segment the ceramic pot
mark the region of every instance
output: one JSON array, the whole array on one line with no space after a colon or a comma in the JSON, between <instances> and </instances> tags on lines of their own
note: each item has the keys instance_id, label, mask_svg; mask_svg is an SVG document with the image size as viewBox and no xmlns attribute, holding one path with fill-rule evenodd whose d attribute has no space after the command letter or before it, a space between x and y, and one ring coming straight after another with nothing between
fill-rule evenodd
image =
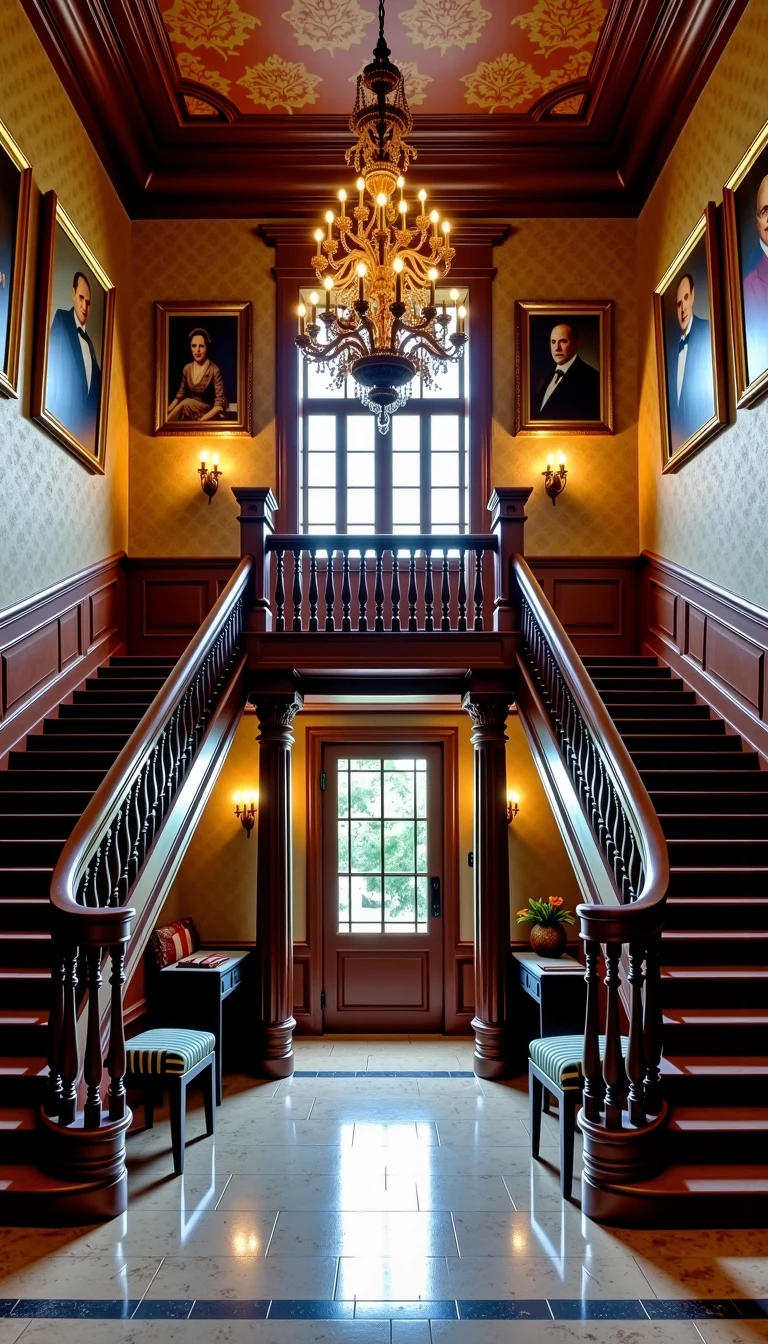
<instances>
[{"instance_id":1,"label":"ceramic pot","mask_svg":"<svg viewBox=\"0 0 768 1344\"><path fill-rule=\"evenodd\" d=\"M531 946L534 952L541 956L554 958L559 957L564 953L567 945L567 931L565 925L559 924L551 926L533 925L531 929L530 938Z\"/></svg>"}]
</instances>

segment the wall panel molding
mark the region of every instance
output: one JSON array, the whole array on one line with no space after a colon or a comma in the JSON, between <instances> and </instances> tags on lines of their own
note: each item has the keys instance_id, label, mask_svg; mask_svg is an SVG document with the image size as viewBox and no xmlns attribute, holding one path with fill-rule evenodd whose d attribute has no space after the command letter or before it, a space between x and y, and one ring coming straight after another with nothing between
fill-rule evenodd
<instances>
[{"instance_id":1,"label":"wall panel molding","mask_svg":"<svg viewBox=\"0 0 768 1344\"><path fill-rule=\"evenodd\" d=\"M636 652L639 634L638 617L638 585L641 562L639 556L611 557L525 556L528 563L580 655L629 655Z\"/></svg>"},{"instance_id":2,"label":"wall panel molding","mask_svg":"<svg viewBox=\"0 0 768 1344\"><path fill-rule=\"evenodd\" d=\"M768 612L699 576L651 552L643 552L641 578L642 651L657 655L760 753L768 760Z\"/></svg>"},{"instance_id":3,"label":"wall panel molding","mask_svg":"<svg viewBox=\"0 0 768 1344\"><path fill-rule=\"evenodd\" d=\"M180 557L150 558L139 557L127 559L128 641L132 653L153 656L180 656L186 646L210 611L237 565L239 559L227 557Z\"/></svg>"},{"instance_id":4,"label":"wall panel molding","mask_svg":"<svg viewBox=\"0 0 768 1344\"><path fill-rule=\"evenodd\" d=\"M126 603L125 556L122 551L88 567L0 613L0 769L4 755L107 657L124 649L126 637L125 607Z\"/></svg>"}]
</instances>

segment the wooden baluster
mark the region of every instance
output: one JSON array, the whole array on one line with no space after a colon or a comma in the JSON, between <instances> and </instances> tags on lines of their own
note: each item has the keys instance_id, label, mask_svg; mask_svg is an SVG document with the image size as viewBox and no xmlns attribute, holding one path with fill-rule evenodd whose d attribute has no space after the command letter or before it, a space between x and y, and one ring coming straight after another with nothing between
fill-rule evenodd
<instances>
[{"instance_id":1,"label":"wooden baluster","mask_svg":"<svg viewBox=\"0 0 768 1344\"><path fill-rule=\"evenodd\" d=\"M49 1072L44 1106L45 1114L51 1117L59 1117L62 1098L62 1046L63 1034L65 955L63 947L57 939L53 947L50 987L50 999L48 1045Z\"/></svg>"},{"instance_id":2,"label":"wooden baluster","mask_svg":"<svg viewBox=\"0 0 768 1344\"><path fill-rule=\"evenodd\" d=\"M661 1111L663 1103L661 1088L660 1062L662 1050L662 1017L660 967L660 936L649 940L646 950L646 974L644 1012L644 1051L646 1062L645 1091L645 1106L648 1114L657 1115Z\"/></svg>"},{"instance_id":3,"label":"wooden baluster","mask_svg":"<svg viewBox=\"0 0 768 1344\"><path fill-rule=\"evenodd\" d=\"M434 608L433 567L432 555L431 550L425 550L425 587L424 591L425 603L425 619L424 628L426 632L432 632L434 628L433 612Z\"/></svg>"},{"instance_id":4,"label":"wooden baluster","mask_svg":"<svg viewBox=\"0 0 768 1344\"><path fill-rule=\"evenodd\" d=\"M605 1095L605 1121L607 1129L620 1129L626 1080L621 1044L619 1006L621 943L608 943L605 949L606 974L605 981L607 995L605 1050L603 1073L606 1086Z\"/></svg>"},{"instance_id":5,"label":"wooden baluster","mask_svg":"<svg viewBox=\"0 0 768 1344\"><path fill-rule=\"evenodd\" d=\"M325 628L326 632L334 632L335 628L334 612L335 600L333 562L334 551L330 549L327 555L326 566L325 602L326 610Z\"/></svg>"},{"instance_id":6,"label":"wooden baluster","mask_svg":"<svg viewBox=\"0 0 768 1344\"><path fill-rule=\"evenodd\" d=\"M84 1127L88 1129L99 1128L101 1123L101 1099L100 1088L102 1076L102 1060L100 1026L99 991L102 983L101 968L101 948L88 948L85 955L87 974L88 1006L87 1011L87 1032L84 1062L84 1077L86 1084L86 1095L84 1109Z\"/></svg>"},{"instance_id":7,"label":"wooden baluster","mask_svg":"<svg viewBox=\"0 0 768 1344\"><path fill-rule=\"evenodd\" d=\"M447 551L443 554L442 567L441 606L442 611L441 624L441 632L448 632L451 630L450 611L450 598L449 561Z\"/></svg>"},{"instance_id":8,"label":"wooden baluster","mask_svg":"<svg viewBox=\"0 0 768 1344\"><path fill-rule=\"evenodd\" d=\"M316 547L314 545L310 552L310 572L309 595L309 631L314 633L318 631L318 620L317 616L318 606L317 561Z\"/></svg>"},{"instance_id":9,"label":"wooden baluster","mask_svg":"<svg viewBox=\"0 0 768 1344\"><path fill-rule=\"evenodd\" d=\"M643 973L642 969L643 949L640 944L630 944L628 954L629 965L628 980L631 992L631 1001L628 1048L626 1063L626 1070L629 1078L628 1105L630 1122L636 1126L643 1126L646 1122L645 1098L644 1093L645 1063L643 1043Z\"/></svg>"},{"instance_id":10,"label":"wooden baluster","mask_svg":"<svg viewBox=\"0 0 768 1344\"><path fill-rule=\"evenodd\" d=\"M275 628L276 632L285 632L285 595L284 572L284 550L281 546L276 552L276 580L275 593L276 615Z\"/></svg>"},{"instance_id":11,"label":"wooden baluster","mask_svg":"<svg viewBox=\"0 0 768 1344\"><path fill-rule=\"evenodd\" d=\"M344 549L342 553L343 557L342 568L342 632L351 632L350 610L351 604L351 588L348 550Z\"/></svg>"},{"instance_id":12,"label":"wooden baluster","mask_svg":"<svg viewBox=\"0 0 768 1344\"><path fill-rule=\"evenodd\" d=\"M604 1092L599 1044L599 1034L600 1012L599 1003L600 987L599 966L600 944L594 941L585 941L585 952L587 996L583 1054L583 1070L585 1081L583 1096L585 1118L593 1122L599 1122Z\"/></svg>"},{"instance_id":13,"label":"wooden baluster","mask_svg":"<svg viewBox=\"0 0 768 1344\"><path fill-rule=\"evenodd\" d=\"M466 570L467 552L465 547L462 547L460 556L458 593L457 597L458 603L458 617L457 630L460 632L467 632L467 601Z\"/></svg>"},{"instance_id":14,"label":"wooden baluster","mask_svg":"<svg viewBox=\"0 0 768 1344\"><path fill-rule=\"evenodd\" d=\"M83 877L78 895L79 902L88 907L98 907L98 900L96 878L101 859L101 846L97 846Z\"/></svg>"},{"instance_id":15,"label":"wooden baluster","mask_svg":"<svg viewBox=\"0 0 768 1344\"><path fill-rule=\"evenodd\" d=\"M158 791L157 768L157 759L159 748L157 742L151 752L147 765L148 801L147 838L147 849L151 846L154 840L158 824L157 817L157 797Z\"/></svg>"},{"instance_id":16,"label":"wooden baluster","mask_svg":"<svg viewBox=\"0 0 768 1344\"><path fill-rule=\"evenodd\" d=\"M409 609L408 632L416 632L418 628L417 621L417 601L418 595L416 579L416 560L415 551L411 551L409 561L409 578L408 597Z\"/></svg>"},{"instance_id":17,"label":"wooden baluster","mask_svg":"<svg viewBox=\"0 0 768 1344\"><path fill-rule=\"evenodd\" d=\"M301 633L302 627L302 603L303 599L302 586L302 568L301 563L302 547L293 547L293 588L292 592L293 606L293 612L292 631Z\"/></svg>"},{"instance_id":18,"label":"wooden baluster","mask_svg":"<svg viewBox=\"0 0 768 1344\"><path fill-rule=\"evenodd\" d=\"M126 1053L122 1004L122 988L125 980L124 967L125 949L122 944L110 948L111 965L110 1036L106 1065L110 1077L109 1096L109 1120L114 1121L124 1119L126 1106L126 1091L124 1083L124 1077L126 1069Z\"/></svg>"},{"instance_id":19,"label":"wooden baluster","mask_svg":"<svg viewBox=\"0 0 768 1344\"><path fill-rule=\"evenodd\" d=\"M391 551L392 567L391 592L391 631L396 632L401 632L400 613L400 599L401 595L399 577L399 559L397 551Z\"/></svg>"},{"instance_id":20,"label":"wooden baluster","mask_svg":"<svg viewBox=\"0 0 768 1344\"><path fill-rule=\"evenodd\" d=\"M477 547L475 553L476 557L475 578L474 594L473 598L475 610L474 623L474 631L483 631L483 610L484 602L483 579L483 564L484 548Z\"/></svg>"},{"instance_id":21,"label":"wooden baluster","mask_svg":"<svg viewBox=\"0 0 768 1344\"><path fill-rule=\"evenodd\" d=\"M358 631L364 632L368 631L367 610L368 597L367 582L367 567L365 554L361 553L359 561L359 573L358 596L359 613L358 620Z\"/></svg>"},{"instance_id":22,"label":"wooden baluster","mask_svg":"<svg viewBox=\"0 0 768 1344\"><path fill-rule=\"evenodd\" d=\"M75 1122L77 1110L77 1081L79 1069L79 1059L77 1033L77 1016L76 993L78 981L77 970L77 948L69 943L64 950L62 1037L61 1050L61 1065L62 1087L59 1111L59 1122L63 1125L69 1125Z\"/></svg>"},{"instance_id":23,"label":"wooden baluster","mask_svg":"<svg viewBox=\"0 0 768 1344\"><path fill-rule=\"evenodd\" d=\"M159 826L165 814L166 799L165 794L166 771L165 760L165 745L167 733L163 728L158 739L158 751L156 761L156 769L158 780L158 790L156 803L157 813L157 822ZM194 735L192 750L194 753Z\"/></svg>"},{"instance_id":24,"label":"wooden baluster","mask_svg":"<svg viewBox=\"0 0 768 1344\"><path fill-rule=\"evenodd\" d=\"M384 632L383 610L384 596L384 590L382 573L383 557L383 551L377 547L375 554L375 586L374 593L375 613L374 628L375 632Z\"/></svg>"},{"instance_id":25,"label":"wooden baluster","mask_svg":"<svg viewBox=\"0 0 768 1344\"><path fill-rule=\"evenodd\" d=\"M130 853L126 869L127 888L126 894L135 880L142 863L140 848L142 831L141 800L142 778L140 773L134 783L129 801L130 817L130 827L132 839Z\"/></svg>"}]
</instances>

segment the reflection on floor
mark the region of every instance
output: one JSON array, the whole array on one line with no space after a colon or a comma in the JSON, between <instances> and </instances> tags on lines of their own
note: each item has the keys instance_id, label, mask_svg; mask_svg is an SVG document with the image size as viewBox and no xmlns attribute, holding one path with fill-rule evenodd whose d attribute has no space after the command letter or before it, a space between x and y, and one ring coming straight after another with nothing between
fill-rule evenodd
<instances>
[{"instance_id":1,"label":"reflection on floor","mask_svg":"<svg viewBox=\"0 0 768 1344\"><path fill-rule=\"evenodd\" d=\"M140 1110L129 1138L130 1212L107 1226L61 1230L0 1229L0 1344L114 1344L337 1344L559 1344L577 1340L611 1344L745 1344L768 1337L768 1231L688 1231L664 1233L607 1230L581 1219L577 1179L572 1205L560 1200L556 1118L545 1119L541 1162L530 1163L525 1083L482 1084L471 1075L471 1042L424 1038L377 1040L324 1038L297 1042L297 1077L278 1084L229 1077L214 1139L190 1142L184 1179L172 1176L169 1126L164 1112L145 1134ZM190 1114L189 1135L204 1134L202 1105Z\"/></svg>"}]
</instances>

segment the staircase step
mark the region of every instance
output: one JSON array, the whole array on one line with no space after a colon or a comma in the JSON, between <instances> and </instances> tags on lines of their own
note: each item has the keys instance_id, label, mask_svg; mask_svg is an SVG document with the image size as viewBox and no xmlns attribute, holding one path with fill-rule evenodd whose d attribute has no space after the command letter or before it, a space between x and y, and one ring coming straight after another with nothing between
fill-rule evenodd
<instances>
[{"instance_id":1,"label":"staircase step","mask_svg":"<svg viewBox=\"0 0 768 1344\"><path fill-rule=\"evenodd\" d=\"M717 929L665 928L662 934L662 961L668 961L676 965L710 963L714 961L722 965L749 964L768 952L768 930L721 928Z\"/></svg>"},{"instance_id":2,"label":"staircase step","mask_svg":"<svg viewBox=\"0 0 768 1344\"><path fill-rule=\"evenodd\" d=\"M110 658L110 667L136 667L161 668L169 672L176 666L176 659L163 656L134 655L115 655Z\"/></svg>"},{"instance_id":3,"label":"staircase step","mask_svg":"<svg viewBox=\"0 0 768 1344\"><path fill-rule=\"evenodd\" d=\"M0 1009L9 1008L47 1008L50 998L50 969L37 968L26 968L0 969Z\"/></svg>"},{"instance_id":4,"label":"staircase step","mask_svg":"<svg viewBox=\"0 0 768 1344\"><path fill-rule=\"evenodd\" d=\"M650 669L638 673L630 671L616 673L605 669L596 670L592 677L593 682L602 696L603 691L626 690L630 699L636 691L642 692L659 690L666 693L680 691L686 689L681 678L672 678L668 670Z\"/></svg>"},{"instance_id":5,"label":"staircase step","mask_svg":"<svg viewBox=\"0 0 768 1344\"><path fill-rule=\"evenodd\" d=\"M657 814L667 817L673 815L710 814L714 806L725 814L734 814L742 816L768 813L768 795L764 790L756 791L751 787L760 776L756 774L748 777L738 776L742 789L735 789L727 794L707 792L693 790L662 786L648 789Z\"/></svg>"},{"instance_id":6,"label":"staircase step","mask_svg":"<svg viewBox=\"0 0 768 1344\"><path fill-rule=\"evenodd\" d=\"M32 897L47 898L50 893L50 883L53 871L53 866L43 868L9 867L0 872L0 888L3 894L12 897Z\"/></svg>"},{"instance_id":7,"label":"staircase step","mask_svg":"<svg viewBox=\"0 0 768 1344\"><path fill-rule=\"evenodd\" d=\"M755 814L745 813L699 813L659 814L659 819L667 842L707 840L752 840L759 837L761 824L756 818Z\"/></svg>"},{"instance_id":8,"label":"staircase step","mask_svg":"<svg viewBox=\"0 0 768 1344\"><path fill-rule=\"evenodd\" d=\"M39 790L42 797L50 791L55 793L70 792L87 792L90 798L98 787L110 767L106 765L100 770L51 770L42 778L40 769L12 769L0 771L0 793Z\"/></svg>"},{"instance_id":9,"label":"staircase step","mask_svg":"<svg viewBox=\"0 0 768 1344\"><path fill-rule=\"evenodd\" d=\"M39 777L36 777L37 789L0 790L0 816L9 816L32 817L38 811L51 817L66 816L78 820L93 795L93 789L51 790L47 788L41 792L39 788ZM0 772L0 778L7 776L8 772Z\"/></svg>"},{"instance_id":10,"label":"staircase step","mask_svg":"<svg viewBox=\"0 0 768 1344\"><path fill-rule=\"evenodd\" d=\"M82 765L81 753L108 752L113 760L129 740L133 730L122 733L101 732L44 734L33 736L28 736L26 740L26 758L44 753L52 759L60 758L62 753L70 753L74 764L75 757Z\"/></svg>"},{"instance_id":11,"label":"staircase step","mask_svg":"<svg viewBox=\"0 0 768 1344\"><path fill-rule=\"evenodd\" d=\"M127 739L135 730L138 720L133 714L120 718L103 713L100 717L86 718L78 718L73 721L72 717L58 718L49 718L44 721L42 738L27 738L27 745L33 740L46 742L48 749L52 749L53 743L58 737L82 739L88 745L93 738L117 735Z\"/></svg>"},{"instance_id":12,"label":"staircase step","mask_svg":"<svg viewBox=\"0 0 768 1344\"><path fill-rule=\"evenodd\" d=\"M677 724L678 732L674 734L642 733L633 732L621 734L626 747L634 757L638 754L651 752L659 756L665 754L674 755L676 760L679 754L707 753L716 758L742 753L741 739L736 736L723 734L719 735L710 732L684 733L684 725ZM702 726L711 722L703 719Z\"/></svg>"},{"instance_id":13,"label":"staircase step","mask_svg":"<svg viewBox=\"0 0 768 1344\"><path fill-rule=\"evenodd\" d=\"M25 814L0 812L0 838L6 840L58 840L62 845L70 834L79 818L79 814L51 813L39 813Z\"/></svg>"},{"instance_id":14,"label":"staircase step","mask_svg":"<svg viewBox=\"0 0 768 1344\"><path fill-rule=\"evenodd\" d=\"M137 688L125 689L111 687L107 688L77 690L73 691L73 705L80 706L86 704L90 706L97 706L103 715L105 705L120 711L119 716L123 717L129 706L147 709L156 696L158 688L142 689Z\"/></svg>"},{"instance_id":15,"label":"staircase step","mask_svg":"<svg viewBox=\"0 0 768 1344\"><path fill-rule=\"evenodd\" d=\"M666 905L667 919L666 926L668 930L686 929L717 930L721 929L768 930L768 896L737 896L730 898L723 896L713 897L691 896L687 897L668 897Z\"/></svg>"},{"instance_id":16,"label":"staircase step","mask_svg":"<svg viewBox=\"0 0 768 1344\"><path fill-rule=\"evenodd\" d=\"M7 868L30 868L43 866L53 868L64 846L65 840L35 838L17 839L0 838L0 873ZM3 888L3 878L0 874L0 892Z\"/></svg>"},{"instance_id":17,"label":"staircase step","mask_svg":"<svg viewBox=\"0 0 768 1344\"><path fill-rule=\"evenodd\" d=\"M613 717L613 722L625 741L634 735L661 737L664 742L679 735L693 737L725 737L725 723L721 720L709 717L683 717L679 719L672 717L655 719L651 717L641 718L628 717L622 718Z\"/></svg>"},{"instance_id":18,"label":"staircase step","mask_svg":"<svg viewBox=\"0 0 768 1344\"><path fill-rule=\"evenodd\" d=\"M742 751L726 751L707 745L690 752L666 750L632 751L632 757L641 776L649 772L668 770L672 772L683 771L698 771L711 772L713 781L713 791L717 792L716 774L721 771L728 776L732 774L758 772L760 764L757 753Z\"/></svg>"},{"instance_id":19,"label":"staircase step","mask_svg":"<svg viewBox=\"0 0 768 1344\"><path fill-rule=\"evenodd\" d=\"M691 1007L710 1007L714 1001L721 1008L754 1007L768 1007L768 966L751 964L735 966L709 965L666 965L661 967L661 1001L664 1008Z\"/></svg>"},{"instance_id":20,"label":"staircase step","mask_svg":"<svg viewBox=\"0 0 768 1344\"><path fill-rule=\"evenodd\" d=\"M48 1073L47 1059L43 1056L21 1056L5 1055L0 1057L0 1087L4 1104L15 1105L31 1105L42 1098Z\"/></svg>"},{"instance_id":21,"label":"staircase step","mask_svg":"<svg viewBox=\"0 0 768 1344\"><path fill-rule=\"evenodd\" d=\"M49 931L12 930L0 932L0 967L11 968L16 966L49 968L51 963L52 938ZM0 914L3 909L0 904Z\"/></svg>"},{"instance_id":22,"label":"staircase step","mask_svg":"<svg viewBox=\"0 0 768 1344\"><path fill-rule=\"evenodd\" d=\"M17 1055L28 1056L36 1054L46 1055L48 1043L48 1012L40 1009L14 1009L0 1008L0 1056ZM0 1157L2 1154L2 1146L0 1141Z\"/></svg>"},{"instance_id":23,"label":"staircase step","mask_svg":"<svg viewBox=\"0 0 768 1344\"><path fill-rule=\"evenodd\" d=\"M714 1098L727 1096L730 1104L741 1106L764 1105L768 1100L768 1057L729 1054L724 1056L663 1055L660 1066L663 1094L673 1105L711 1105Z\"/></svg>"},{"instance_id":24,"label":"staircase step","mask_svg":"<svg viewBox=\"0 0 768 1344\"><path fill-rule=\"evenodd\" d=\"M616 1186L616 1220L619 1225L651 1228L718 1227L764 1227L766 1200L768 1193L768 1165L760 1164L715 1165L689 1163L670 1165L660 1174L628 1186Z\"/></svg>"},{"instance_id":25,"label":"staircase step","mask_svg":"<svg viewBox=\"0 0 768 1344\"><path fill-rule=\"evenodd\" d=\"M98 749L73 752L63 759L61 751L48 748L46 743L46 748L33 751L12 751L9 755L9 768L8 773L37 771L49 773L65 770L94 770L106 773L116 757L116 750Z\"/></svg>"},{"instance_id":26,"label":"staircase step","mask_svg":"<svg viewBox=\"0 0 768 1344\"><path fill-rule=\"evenodd\" d=\"M667 683L655 689L636 689L618 685L611 688L597 688L605 704L613 709L619 705L623 712L628 705L637 710L642 705L653 707L654 711L662 712L668 707L678 712L683 705L696 705L695 692L676 688L675 683L671 685Z\"/></svg>"},{"instance_id":27,"label":"staircase step","mask_svg":"<svg viewBox=\"0 0 768 1344\"><path fill-rule=\"evenodd\" d=\"M724 1009L718 1008L666 1008L663 1013L663 1047L666 1055L727 1055L731 1054L765 1056L768 1036L768 1009Z\"/></svg>"},{"instance_id":28,"label":"staircase step","mask_svg":"<svg viewBox=\"0 0 768 1344\"><path fill-rule=\"evenodd\" d=\"M689 769L667 769L663 768L647 769L638 766L640 775L649 793L692 791L707 792L719 799L719 795L745 791L756 792L768 791L768 771L762 771L755 768L743 769L733 768L729 757L728 768L714 769L693 768Z\"/></svg>"},{"instance_id":29,"label":"staircase step","mask_svg":"<svg viewBox=\"0 0 768 1344\"><path fill-rule=\"evenodd\" d=\"M718 1166L731 1162L741 1165L746 1161L757 1161L764 1156L768 1139L768 1109L759 1107L676 1107L669 1119L665 1145L672 1156L685 1156L687 1160L708 1163L716 1162Z\"/></svg>"},{"instance_id":30,"label":"staircase step","mask_svg":"<svg viewBox=\"0 0 768 1344\"><path fill-rule=\"evenodd\" d=\"M151 700L144 698L140 700L130 699L119 701L112 705L107 701L91 699L86 693L75 692L74 695L83 695L82 699L77 700L70 704L59 705L59 722L70 722L75 721L79 724L82 720L91 719L103 720L106 716L115 722L129 719L136 725L144 715Z\"/></svg>"},{"instance_id":31,"label":"staircase step","mask_svg":"<svg viewBox=\"0 0 768 1344\"><path fill-rule=\"evenodd\" d=\"M156 685L161 686L174 665L166 671L163 667L155 667L145 664L103 666L98 668L95 679L88 679L86 686L94 680L100 683L115 683L127 685L137 684Z\"/></svg>"},{"instance_id":32,"label":"staircase step","mask_svg":"<svg viewBox=\"0 0 768 1344\"><path fill-rule=\"evenodd\" d=\"M675 867L671 869L668 890L670 896L686 895L716 896L726 894L730 897L751 895L758 896L768 891L768 867L756 865L739 867L729 866L701 866Z\"/></svg>"},{"instance_id":33,"label":"staircase step","mask_svg":"<svg viewBox=\"0 0 768 1344\"><path fill-rule=\"evenodd\" d=\"M746 838L724 838L699 837L687 839L667 839L670 864L673 868L693 866L706 867L724 866L733 867L768 865L768 838L753 836Z\"/></svg>"},{"instance_id":34,"label":"staircase step","mask_svg":"<svg viewBox=\"0 0 768 1344\"><path fill-rule=\"evenodd\" d=\"M37 1145L38 1125L38 1113L36 1107L17 1107L3 1106L0 1110L0 1160L3 1164L28 1161L34 1156Z\"/></svg>"},{"instance_id":35,"label":"staircase step","mask_svg":"<svg viewBox=\"0 0 768 1344\"><path fill-rule=\"evenodd\" d=\"M585 667L589 669L601 667L639 667L643 666L650 667L659 667L657 657L650 655L587 655L582 658Z\"/></svg>"},{"instance_id":36,"label":"staircase step","mask_svg":"<svg viewBox=\"0 0 768 1344\"><path fill-rule=\"evenodd\" d=\"M157 676L121 676L103 677L98 676L85 679L85 694L110 694L127 699L126 693L137 694L137 698L141 698L146 694L155 697L167 679L161 675Z\"/></svg>"},{"instance_id":37,"label":"staircase step","mask_svg":"<svg viewBox=\"0 0 768 1344\"><path fill-rule=\"evenodd\" d=\"M7 931L16 930L48 931L50 925L51 911L50 901L47 897L43 898L17 897L7 897L0 891L0 928ZM0 873L0 887L2 884L2 877Z\"/></svg>"},{"instance_id":38,"label":"staircase step","mask_svg":"<svg viewBox=\"0 0 768 1344\"><path fill-rule=\"evenodd\" d=\"M612 720L660 720L687 721L691 720L711 721L711 712L709 706L695 701L691 692L689 697L684 700L678 698L666 700L653 698L643 702L613 697L608 707Z\"/></svg>"}]
</instances>

